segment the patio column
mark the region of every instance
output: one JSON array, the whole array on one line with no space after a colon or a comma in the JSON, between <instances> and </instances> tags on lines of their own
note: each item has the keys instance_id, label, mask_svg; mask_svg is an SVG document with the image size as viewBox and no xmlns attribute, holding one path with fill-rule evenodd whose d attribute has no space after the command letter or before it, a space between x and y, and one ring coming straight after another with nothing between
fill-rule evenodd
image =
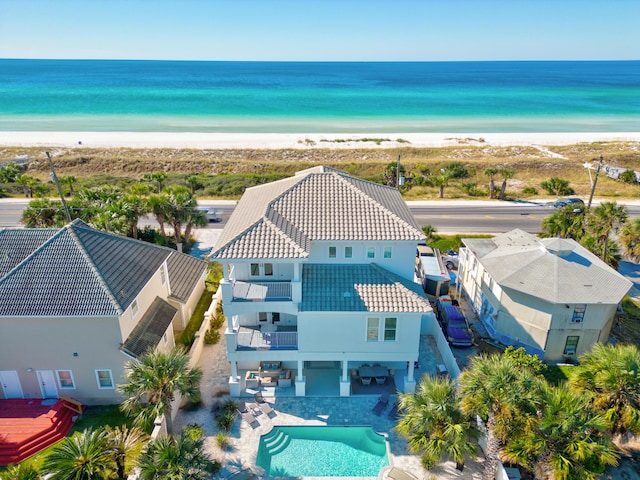
<instances>
[{"instance_id":1,"label":"patio column","mask_svg":"<svg viewBox=\"0 0 640 480\"><path fill-rule=\"evenodd\" d=\"M231 361L230 364L231 370L231 374L229 378L229 393L231 397L239 397L241 393L242 386L240 377L238 376L238 372L237 365L236 361Z\"/></svg>"},{"instance_id":2,"label":"patio column","mask_svg":"<svg viewBox=\"0 0 640 480\"><path fill-rule=\"evenodd\" d=\"M345 397L350 396L351 390L351 384L350 377L348 373L348 360L344 359L342 362L342 375L340 379L340 396Z\"/></svg>"},{"instance_id":3,"label":"patio column","mask_svg":"<svg viewBox=\"0 0 640 480\"><path fill-rule=\"evenodd\" d=\"M407 374L404 379L404 393L415 393L416 386L416 382L414 376L415 365L413 360L409 360L408 365Z\"/></svg>"},{"instance_id":4,"label":"patio column","mask_svg":"<svg viewBox=\"0 0 640 480\"><path fill-rule=\"evenodd\" d=\"M295 379L295 388L296 396L306 396L306 380L303 374L303 370L304 360L297 360L297 369L298 373Z\"/></svg>"}]
</instances>

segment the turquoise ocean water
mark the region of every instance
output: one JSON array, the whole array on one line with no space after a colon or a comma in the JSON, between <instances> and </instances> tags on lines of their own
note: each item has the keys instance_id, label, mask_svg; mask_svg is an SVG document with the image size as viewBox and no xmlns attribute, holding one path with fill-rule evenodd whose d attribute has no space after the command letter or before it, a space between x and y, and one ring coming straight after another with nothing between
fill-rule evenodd
<instances>
[{"instance_id":1,"label":"turquoise ocean water","mask_svg":"<svg viewBox=\"0 0 640 480\"><path fill-rule=\"evenodd\" d=\"M0 131L112 131L310 133L432 132L640 132L640 61L538 62L432 62L386 63L228 62L63 60L6 60L0 60Z\"/></svg>"}]
</instances>

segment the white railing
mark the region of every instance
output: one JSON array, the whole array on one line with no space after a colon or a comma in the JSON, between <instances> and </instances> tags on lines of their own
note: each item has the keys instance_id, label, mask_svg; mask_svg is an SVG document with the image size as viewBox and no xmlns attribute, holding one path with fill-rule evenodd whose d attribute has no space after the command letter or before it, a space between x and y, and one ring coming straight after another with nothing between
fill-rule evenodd
<instances>
[{"instance_id":1,"label":"white railing","mask_svg":"<svg viewBox=\"0 0 640 480\"><path fill-rule=\"evenodd\" d=\"M292 298L292 291L291 282L250 282L236 281L233 285L233 291L232 293L234 301L290 301Z\"/></svg>"},{"instance_id":2,"label":"white railing","mask_svg":"<svg viewBox=\"0 0 640 480\"><path fill-rule=\"evenodd\" d=\"M241 328L237 335L237 349L297 349L298 340L297 331L287 332L262 333L262 331L244 328Z\"/></svg>"}]
</instances>

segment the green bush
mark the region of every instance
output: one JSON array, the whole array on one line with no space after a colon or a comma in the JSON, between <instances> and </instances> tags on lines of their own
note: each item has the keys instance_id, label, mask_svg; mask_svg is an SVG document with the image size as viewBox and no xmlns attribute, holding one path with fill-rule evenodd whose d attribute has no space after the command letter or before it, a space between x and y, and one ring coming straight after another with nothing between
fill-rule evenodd
<instances>
[{"instance_id":1,"label":"green bush","mask_svg":"<svg viewBox=\"0 0 640 480\"><path fill-rule=\"evenodd\" d=\"M534 187L530 186L529 187L525 187L522 191L523 194L526 195L536 195L538 194L538 190Z\"/></svg>"},{"instance_id":2,"label":"green bush","mask_svg":"<svg viewBox=\"0 0 640 480\"><path fill-rule=\"evenodd\" d=\"M621 182L629 184L633 184L637 183L636 178L635 171L631 170L626 170L620 174L619 179Z\"/></svg>"},{"instance_id":3,"label":"green bush","mask_svg":"<svg viewBox=\"0 0 640 480\"><path fill-rule=\"evenodd\" d=\"M225 411L224 408L222 414L216 418L216 423L219 429L228 432L232 427L236 419L236 415L235 411Z\"/></svg>"},{"instance_id":4,"label":"green bush","mask_svg":"<svg viewBox=\"0 0 640 480\"><path fill-rule=\"evenodd\" d=\"M210 290L205 289L185 329L178 338L178 342L189 349L193 343L196 333L200 328L204 319L204 315L211 303L213 294Z\"/></svg>"},{"instance_id":5,"label":"green bush","mask_svg":"<svg viewBox=\"0 0 640 480\"><path fill-rule=\"evenodd\" d=\"M230 444L229 436L225 433L221 432L217 434L216 438L216 442L221 449L227 449Z\"/></svg>"},{"instance_id":6,"label":"green bush","mask_svg":"<svg viewBox=\"0 0 640 480\"><path fill-rule=\"evenodd\" d=\"M219 331L212 328L210 328L205 334L204 339L204 343L207 344L217 344L219 341L221 336Z\"/></svg>"},{"instance_id":7,"label":"green bush","mask_svg":"<svg viewBox=\"0 0 640 480\"><path fill-rule=\"evenodd\" d=\"M208 290L215 293L218 290L220 281L223 277L222 264L218 262L213 262L209 264L207 277L205 281Z\"/></svg>"}]
</instances>

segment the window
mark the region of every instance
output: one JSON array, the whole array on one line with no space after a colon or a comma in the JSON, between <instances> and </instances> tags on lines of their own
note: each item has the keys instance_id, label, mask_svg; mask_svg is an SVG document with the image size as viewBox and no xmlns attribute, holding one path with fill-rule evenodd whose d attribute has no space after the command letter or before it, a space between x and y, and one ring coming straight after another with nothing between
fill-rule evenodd
<instances>
[{"instance_id":1,"label":"window","mask_svg":"<svg viewBox=\"0 0 640 480\"><path fill-rule=\"evenodd\" d=\"M353 250L351 246L346 246L344 252L344 257L347 258L352 258L353 254Z\"/></svg>"},{"instance_id":2,"label":"window","mask_svg":"<svg viewBox=\"0 0 640 480\"><path fill-rule=\"evenodd\" d=\"M576 352L579 339L579 336L568 336L566 340L564 351L564 355L575 355Z\"/></svg>"},{"instance_id":3,"label":"window","mask_svg":"<svg viewBox=\"0 0 640 480\"><path fill-rule=\"evenodd\" d=\"M571 322L575 323L580 323L584 321L584 318L586 310L586 304L581 304L575 306L572 318Z\"/></svg>"},{"instance_id":4,"label":"window","mask_svg":"<svg viewBox=\"0 0 640 480\"><path fill-rule=\"evenodd\" d=\"M337 254L337 248L334 246L330 246L329 249L329 258L336 258Z\"/></svg>"},{"instance_id":5,"label":"window","mask_svg":"<svg viewBox=\"0 0 640 480\"><path fill-rule=\"evenodd\" d=\"M132 307L132 313L134 316L137 315L137 314L139 310L138 303L137 299L135 299L132 304L131 309Z\"/></svg>"},{"instance_id":6,"label":"window","mask_svg":"<svg viewBox=\"0 0 640 480\"><path fill-rule=\"evenodd\" d=\"M262 264L258 263L250 263L250 275L255 277L264 276L273 276L273 263L266 263Z\"/></svg>"},{"instance_id":7,"label":"window","mask_svg":"<svg viewBox=\"0 0 640 480\"><path fill-rule=\"evenodd\" d=\"M273 276L273 264L271 263L265 263L264 266L264 275L267 276Z\"/></svg>"},{"instance_id":8,"label":"window","mask_svg":"<svg viewBox=\"0 0 640 480\"><path fill-rule=\"evenodd\" d=\"M250 268L250 275L253 276L259 276L260 274L260 265L257 263L251 263Z\"/></svg>"},{"instance_id":9,"label":"window","mask_svg":"<svg viewBox=\"0 0 640 480\"><path fill-rule=\"evenodd\" d=\"M388 259L390 259L392 256L392 247L384 247L383 254L383 258Z\"/></svg>"},{"instance_id":10,"label":"window","mask_svg":"<svg viewBox=\"0 0 640 480\"><path fill-rule=\"evenodd\" d=\"M56 370L57 375L60 389L75 389L74 379L71 370Z\"/></svg>"},{"instance_id":11,"label":"window","mask_svg":"<svg viewBox=\"0 0 640 480\"><path fill-rule=\"evenodd\" d=\"M274 312L271 314L272 318L272 324L275 324L276 322L280 322L280 313L278 312Z\"/></svg>"},{"instance_id":12,"label":"window","mask_svg":"<svg viewBox=\"0 0 640 480\"><path fill-rule=\"evenodd\" d=\"M259 312L258 314L259 322L266 322L267 320L267 312Z\"/></svg>"},{"instance_id":13,"label":"window","mask_svg":"<svg viewBox=\"0 0 640 480\"><path fill-rule=\"evenodd\" d=\"M384 341L396 341L396 335L397 319L392 317L390 318L385 318L384 337Z\"/></svg>"},{"instance_id":14,"label":"window","mask_svg":"<svg viewBox=\"0 0 640 480\"><path fill-rule=\"evenodd\" d=\"M98 387L100 389L113 389L114 387L111 370L107 369L102 370L95 370Z\"/></svg>"},{"instance_id":15,"label":"window","mask_svg":"<svg viewBox=\"0 0 640 480\"><path fill-rule=\"evenodd\" d=\"M373 259L374 257L375 259L375 247L368 247L367 252L367 258Z\"/></svg>"},{"instance_id":16,"label":"window","mask_svg":"<svg viewBox=\"0 0 640 480\"><path fill-rule=\"evenodd\" d=\"M370 342L374 341L378 341L379 335L379 318L367 318L367 341Z\"/></svg>"},{"instance_id":17,"label":"window","mask_svg":"<svg viewBox=\"0 0 640 480\"><path fill-rule=\"evenodd\" d=\"M165 285L166 281L165 271L164 269L164 265L163 265L160 270L161 280L161 284L164 285Z\"/></svg>"},{"instance_id":18,"label":"window","mask_svg":"<svg viewBox=\"0 0 640 480\"><path fill-rule=\"evenodd\" d=\"M166 331L163 335L163 339L165 347L168 343L168 337Z\"/></svg>"}]
</instances>

